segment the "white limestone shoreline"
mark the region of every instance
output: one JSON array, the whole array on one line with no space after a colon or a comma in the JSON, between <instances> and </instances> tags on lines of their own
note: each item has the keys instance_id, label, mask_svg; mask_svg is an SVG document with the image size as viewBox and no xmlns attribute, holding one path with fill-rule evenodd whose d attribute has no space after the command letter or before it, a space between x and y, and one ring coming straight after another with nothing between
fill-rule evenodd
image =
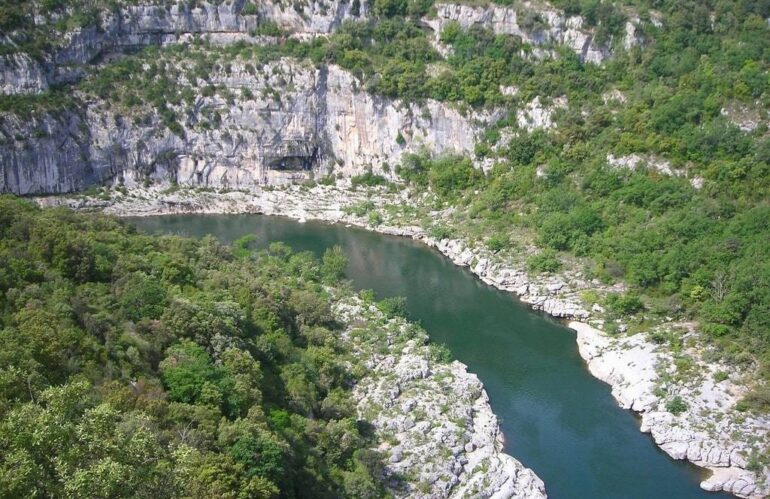
<instances>
[{"instance_id":1,"label":"white limestone shoreline","mask_svg":"<svg viewBox=\"0 0 770 499\"><path fill-rule=\"evenodd\" d=\"M128 197L100 203L62 198L42 198L41 204L67 204L74 208L95 208L120 216L146 216L191 213L256 213L286 216L300 221L313 220L351 225L386 234L409 237L437 250L457 265L467 267L485 283L515 294L524 302L555 317L572 320L568 324L575 332L579 350L593 376L611 385L613 395L622 408L633 410L641 415L641 431L649 433L658 446L674 459L685 459L713 473L700 484L703 489L715 491L722 490L740 497L758 499L770 495L770 469L752 462L752 454L770 441L770 418L735 412L734 405L746 391L736 374L718 382L714 376L721 366L703 362L698 351L690 351L700 375L679 383L661 381L661 373L677 375L673 355L641 334L630 336L609 336L590 324L592 313L582 305L579 292L591 289L592 284L567 271L557 276L547 275L531 276L524 270L499 259L480 244L472 246L461 240L435 240L420 226L391 226L386 223L372 226L366 218L346 213L343 209L367 197L336 187L317 187L310 189L294 187L249 193L233 192L223 194L182 192L164 195L158 190L141 191L136 198ZM665 405L673 397L680 399L686 406L679 414L672 414Z\"/></svg>"},{"instance_id":2,"label":"white limestone shoreline","mask_svg":"<svg viewBox=\"0 0 770 499\"><path fill-rule=\"evenodd\" d=\"M347 326L342 336L353 348L354 354L362 360L367 372L352 389L359 415L375 427L380 438L378 450L385 458L385 481L394 497L416 499L463 499L468 497L491 498L546 499L544 483L534 472L503 451L503 439L497 418L492 411L487 394L477 376L467 371L467 366L459 361L443 362L433 358L425 331L400 318L386 319L381 311L357 298L337 302L333 307L335 313ZM363 317L368 328L377 323L375 334L357 334L356 330Z\"/></svg>"}]
</instances>

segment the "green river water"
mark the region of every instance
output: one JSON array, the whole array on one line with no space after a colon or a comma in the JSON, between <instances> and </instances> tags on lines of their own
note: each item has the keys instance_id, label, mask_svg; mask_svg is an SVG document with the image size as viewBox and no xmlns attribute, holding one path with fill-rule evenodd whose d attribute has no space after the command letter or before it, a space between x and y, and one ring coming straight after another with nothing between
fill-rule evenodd
<instances>
[{"instance_id":1,"label":"green river water","mask_svg":"<svg viewBox=\"0 0 770 499\"><path fill-rule=\"evenodd\" d=\"M590 375L578 353L573 331L543 314L534 312L510 295L486 285L433 250L408 239L381 235L363 230L313 222L302 224L285 218L254 215L183 215L132 219L141 230L199 237L210 233L227 243L245 234L255 234L262 247L273 241L284 241L297 250L309 250L319 255L328 247L341 245L349 259L347 274L357 289L373 289L379 297L406 296L410 319L422 323L434 341L445 343L455 356L480 377L490 397L493 410L498 415L506 441L506 450L543 478L550 498L720 498L729 496L704 492L697 485L703 477L694 466L672 460L655 447L650 437L639 432L639 422L633 414L618 407L610 393L610 387Z\"/></svg>"}]
</instances>

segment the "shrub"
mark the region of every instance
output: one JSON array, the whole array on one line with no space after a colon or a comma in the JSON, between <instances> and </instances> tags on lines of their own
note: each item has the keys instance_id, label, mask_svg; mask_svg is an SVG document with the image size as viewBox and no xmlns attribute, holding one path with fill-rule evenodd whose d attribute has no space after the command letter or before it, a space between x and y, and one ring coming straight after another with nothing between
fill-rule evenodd
<instances>
[{"instance_id":1,"label":"shrub","mask_svg":"<svg viewBox=\"0 0 770 499\"><path fill-rule=\"evenodd\" d=\"M666 403L666 410L672 414L677 415L681 414L687 410L687 405L680 396L677 395Z\"/></svg>"},{"instance_id":2,"label":"shrub","mask_svg":"<svg viewBox=\"0 0 770 499\"><path fill-rule=\"evenodd\" d=\"M448 363L452 361L453 357L450 349L445 344L439 343L430 343L429 346L431 359L435 362L444 363Z\"/></svg>"},{"instance_id":3,"label":"shrub","mask_svg":"<svg viewBox=\"0 0 770 499\"><path fill-rule=\"evenodd\" d=\"M390 297L382 300L377 303L377 308L383 312L388 317L407 317L406 298L398 296L396 297Z\"/></svg>"},{"instance_id":4,"label":"shrub","mask_svg":"<svg viewBox=\"0 0 770 499\"><path fill-rule=\"evenodd\" d=\"M243 7L241 11L241 15L255 15L259 12L256 6L253 2L249 1Z\"/></svg>"},{"instance_id":5,"label":"shrub","mask_svg":"<svg viewBox=\"0 0 770 499\"><path fill-rule=\"evenodd\" d=\"M487 243L487 247L492 251L496 252L508 247L510 243L510 239L507 234L498 232L494 234L488 239Z\"/></svg>"},{"instance_id":6,"label":"shrub","mask_svg":"<svg viewBox=\"0 0 770 499\"><path fill-rule=\"evenodd\" d=\"M367 186L371 187L383 185L387 183L387 180L382 176L377 174L373 174L372 171L367 171L360 175L351 178L351 182L352 186L356 187L361 186Z\"/></svg>"},{"instance_id":7,"label":"shrub","mask_svg":"<svg viewBox=\"0 0 770 499\"><path fill-rule=\"evenodd\" d=\"M770 412L770 387L764 386L756 388L751 391L736 405L736 409L742 411L747 411L747 410L760 413L766 413Z\"/></svg>"},{"instance_id":8,"label":"shrub","mask_svg":"<svg viewBox=\"0 0 770 499\"><path fill-rule=\"evenodd\" d=\"M374 211L369 213L368 217L368 221L369 225L376 226L377 226L383 223L383 218L381 214L377 211Z\"/></svg>"},{"instance_id":9,"label":"shrub","mask_svg":"<svg viewBox=\"0 0 770 499\"><path fill-rule=\"evenodd\" d=\"M432 238L439 240L448 239L453 237L454 232L452 228L446 225L436 224L431 227L429 232Z\"/></svg>"},{"instance_id":10,"label":"shrub","mask_svg":"<svg viewBox=\"0 0 770 499\"><path fill-rule=\"evenodd\" d=\"M529 257L527 261L527 266L530 271L542 273L552 273L557 271L561 268L561 264L553 250L545 249L538 253Z\"/></svg>"},{"instance_id":11,"label":"shrub","mask_svg":"<svg viewBox=\"0 0 770 499\"><path fill-rule=\"evenodd\" d=\"M643 310L644 306L640 298L636 294L630 293L622 294L612 293L608 295L605 303L608 309L612 312L623 315L632 315Z\"/></svg>"}]
</instances>

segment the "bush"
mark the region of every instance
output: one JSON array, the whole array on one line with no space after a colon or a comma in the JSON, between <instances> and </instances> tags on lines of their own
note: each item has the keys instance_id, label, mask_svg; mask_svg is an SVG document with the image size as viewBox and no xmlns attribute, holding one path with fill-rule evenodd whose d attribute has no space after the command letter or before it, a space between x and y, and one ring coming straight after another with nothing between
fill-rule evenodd
<instances>
[{"instance_id":1,"label":"bush","mask_svg":"<svg viewBox=\"0 0 770 499\"><path fill-rule=\"evenodd\" d=\"M764 386L753 389L753 390L746 394L746 395L738 404L736 408L741 411L751 411L761 413L766 413L770 412L770 387Z\"/></svg>"},{"instance_id":2,"label":"bush","mask_svg":"<svg viewBox=\"0 0 770 499\"><path fill-rule=\"evenodd\" d=\"M643 310L644 306L638 295L632 293L622 294L612 293L607 296L605 303L606 306L609 311L622 315L632 315Z\"/></svg>"},{"instance_id":3,"label":"bush","mask_svg":"<svg viewBox=\"0 0 770 499\"><path fill-rule=\"evenodd\" d=\"M429 346L431 359L435 362L444 363L448 363L452 361L453 357L450 349L445 344L439 343L430 343Z\"/></svg>"},{"instance_id":4,"label":"bush","mask_svg":"<svg viewBox=\"0 0 770 499\"><path fill-rule=\"evenodd\" d=\"M259 12L256 6L253 2L249 1L243 7L241 11L242 16L243 15L255 15Z\"/></svg>"},{"instance_id":5,"label":"bush","mask_svg":"<svg viewBox=\"0 0 770 499\"><path fill-rule=\"evenodd\" d=\"M428 174L429 182L431 187L439 196L447 198L455 197L463 191L477 185L483 178L483 174L473 166L472 162L468 158L446 157L431 162Z\"/></svg>"},{"instance_id":6,"label":"bush","mask_svg":"<svg viewBox=\"0 0 770 499\"><path fill-rule=\"evenodd\" d=\"M530 271L542 273L552 273L556 272L561 268L561 264L557 257L555 252L549 249L545 249L534 255L530 256L527 260L527 266Z\"/></svg>"},{"instance_id":7,"label":"bush","mask_svg":"<svg viewBox=\"0 0 770 499\"><path fill-rule=\"evenodd\" d=\"M365 173L351 178L351 183L353 187L362 186L360 185L372 187L387 184L387 180L381 175L374 174L370 171L365 172Z\"/></svg>"},{"instance_id":8,"label":"bush","mask_svg":"<svg viewBox=\"0 0 770 499\"><path fill-rule=\"evenodd\" d=\"M406 298L402 297L390 297L382 300L377 303L377 308L381 311L388 317L402 317L406 318L407 316Z\"/></svg>"},{"instance_id":9,"label":"bush","mask_svg":"<svg viewBox=\"0 0 770 499\"><path fill-rule=\"evenodd\" d=\"M488 239L487 244L488 249L496 252L506 248L510 245L510 238L507 234L498 232L494 234Z\"/></svg>"},{"instance_id":10,"label":"bush","mask_svg":"<svg viewBox=\"0 0 770 499\"><path fill-rule=\"evenodd\" d=\"M679 415L687 410L687 405L680 396L676 396L670 400L666 404L666 410L671 413L675 415Z\"/></svg>"},{"instance_id":11,"label":"bush","mask_svg":"<svg viewBox=\"0 0 770 499\"><path fill-rule=\"evenodd\" d=\"M368 221L369 225L373 226L377 226L382 224L384 220L380 212L376 211L373 211L369 213L368 217Z\"/></svg>"},{"instance_id":12,"label":"bush","mask_svg":"<svg viewBox=\"0 0 770 499\"><path fill-rule=\"evenodd\" d=\"M451 227L441 224L436 224L431 227L429 232L432 237L437 240L450 239L453 237L454 233L453 229Z\"/></svg>"}]
</instances>

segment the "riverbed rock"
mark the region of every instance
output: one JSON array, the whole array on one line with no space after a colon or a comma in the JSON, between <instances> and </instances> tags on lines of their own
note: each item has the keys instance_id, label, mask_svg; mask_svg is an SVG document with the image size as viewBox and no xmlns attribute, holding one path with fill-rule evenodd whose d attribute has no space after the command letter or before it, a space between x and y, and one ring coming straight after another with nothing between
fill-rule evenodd
<instances>
[{"instance_id":1,"label":"riverbed rock","mask_svg":"<svg viewBox=\"0 0 770 499\"><path fill-rule=\"evenodd\" d=\"M367 373L354 388L353 395L357 401L359 414L373 424L383 444L377 449L386 456L384 477L395 497L424 498L545 498L544 484L533 472L502 451L502 439L497 420L491 410L488 397L477 377L459 362L441 363L432 359L425 332L401 319L393 319L383 322L382 312L356 300L335 305L337 316L350 324L342 338L354 345L356 355L366 360ZM378 333L362 334L356 331L355 320L367 316L383 325ZM401 387L394 404L390 388L395 383Z\"/></svg>"}]
</instances>

